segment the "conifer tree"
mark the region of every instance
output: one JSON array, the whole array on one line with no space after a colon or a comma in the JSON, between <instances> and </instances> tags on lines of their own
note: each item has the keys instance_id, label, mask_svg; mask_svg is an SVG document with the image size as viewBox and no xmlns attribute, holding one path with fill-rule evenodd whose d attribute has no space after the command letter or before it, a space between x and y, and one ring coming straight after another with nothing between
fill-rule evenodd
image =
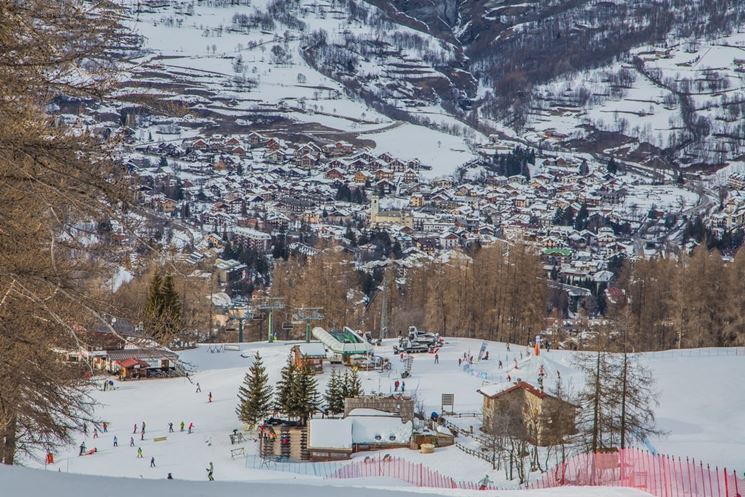
<instances>
[{"instance_id":1,"label":"conifer tree","mask_svg":"<svg viewBox=\"0 0 745 497\"><path fill-rule=\"evenodd\" d=\"M341 378L340 385L340 390L342 401L350 396L349 395L350 379L348 370L347 372L346 370Z\"/></svg>"},{"instance_id":2,"label":"conifer tree","mask_svg":"<svg viewBox=\"0 0 745 497\"><path fill-rule=\"evenodd\" d=\"M181 300L175 289L173 276L169 273L163 278L158 270L156 271L151 281L145 306L145 322L149 333L161 343L167 344L181 331L182 315Z\"/></svg>"},{"instance_id":3,"label":"conifer tree","mask_svg":"<svg viewBox=\"0 0 745 497\"><path fill-rule=\"evenodd\" d=\"M352 369L352 374L348 375L349 383L346 389L346 398L354 398L358 397L364 393L358 373L356 369Z\"/></svg>"},{"instance_id":4,"label":"conifer tree","mask_svg":"<svg viewBox=\"0 0 745 497\"><path fill-rule=\"evenodd\" d=\"M296 382L296 375L297 369L290 355L286 364L281 371L281 377L276 386L275 404L275 408L279 411L289 416L294 415L294 406Z\"/></svg>"},{"instance_id":5,"label":"conifer tree","mask_svg":"<svg viewBox=\"0 0 745 497\"><path fill-rule=\"evenodd\" d=\"M257 350L252 364L245 376L243 383L240 387L238 395L239 404L235 411L241 421L250 425L255 425L269 414L271 408L272 394L272 389L268 382L268 375L259 352Z\"/></svg>"},{"instance_id":6,"label":"conifer tree","mask_svg":"<svg viewBox=\"0 0 745 497\"><path fill-rule=\"evenodd\" d=\"M292 408L294 415L301 419L302 423L306 424L308 420L318 409L320 401L317 389L317 382L311 370L306 366L296 372L295 383L295 388L293 389Z\"/></svg>"},{"instance_id":7,"label":"conifer tree","mask_svg":"<svg viewBox=\"0 0 745 497\"><path fill-rule=\"evenodd\" d=\"M335 369L332 372L330 380L327 386L324 398L327 407L327 411L331 414L338 414L344 411L341 380Z\"/></svg>"}]
</instances>

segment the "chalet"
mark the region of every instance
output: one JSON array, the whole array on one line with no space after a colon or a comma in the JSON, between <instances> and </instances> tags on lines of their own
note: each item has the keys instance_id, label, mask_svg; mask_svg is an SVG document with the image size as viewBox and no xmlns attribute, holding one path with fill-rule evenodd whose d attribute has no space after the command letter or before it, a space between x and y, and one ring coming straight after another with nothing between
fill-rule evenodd
<instances>
[{"instance_id":1,"label":"chalet","mask_svg":"<svg viewBox=\"0 0 745 497\"><path fill-rule=\"evenodd\" d=\"M403 179L404 183L417 183L419 178L419 175L417 171L413 169L410 168L405 170L403 174Z\"/></svg>"},{"instance_id":2,"label":"chalet","mask_svg":"<svg viewBox=\"0 0 745 497\"><path fill-rule=\"evenodd\" d=\"M260 134L256 132L251 132L247 137L246 141L247 141L248 145L252 147L256 147L259 146L265 142L265 138Z\"/></svg>"},{"instance_id":3,"label":"chalet","mask_svg":"<svg viewBox=\"0 0 745 497\"><path fill-rule=\"evenodd\" d=\"M178 202L172 199L168 198L164 198L158 201L157 207L159 211L169 214L173 213L178 207Z\"/></svg>"},{"instance_id":4,"label":"chalet","mask_svg":"<svg viewBox=\"0 0 745 497\"><path fill-rule=\"evenodd\" d=\"M335 180L339 180L344 178L345 176L344 172L336 168L333 168L329 170L324 174L325 178Z\"/></svg>"},{"instance_id":5,"label":"chalet","mask_svg":"<svg viewBox=\"0 0 745 497\"><path fill-rule=\"evenodd\" d=\"M300 156L308 154L314 157L318 158L321 152L321 148L312 142L309 142L303 145L302 145L295 151L295 155L300 155Z\"/></svg>"},{"instance_id":6,"label":"chalet","mask_svg":"<svg viewBox=\"0 0 745 497\"><path fill-rule=\"evenodd\" d=\"M318 163L318 159L313 154L306 153L297 159L296 162L300 167L308 169L315 167Z\"/></svg>"},{"instance_id":7,"label":"chalet","mask_svg":"<svg viewBox=\"0 0 745 497\"><path fill-rule=\"evenodd\" d=\"M210 148L207 142L200 138L191 143L191 147L192 149L202 151L208 150Z\"/></svg>"},{"instance_id":8,"label":"chalet","mask_svg":"<svg viewBox=\"0 0 745 497\"><path fill-rule=\"evenodd\" d=\"M279 139L275 138L270 138L266 143L266 148L269 150L275 151L280 149L283 148L283 144Z\"/></svg>"},{"instance_id":9,"label":"chalet","mask_svg":"<svg viewBox=\"0 0 745 497\"><path fill-rule=\"evenodd\" d=\"M394 172L396 172L400 173L404 172L406 168L406 164L401 161L397 159L392 160L394 161L389 162L387 167Z\"/></svg>"},{"instance_id":10,"label":"chalet","mask_svg":"<svg viewBox=\"0 0 745 497\"><path fill-rule=\"evenodd\" d=\"M389 194L395 191L395 186L390 180L386 179L382 179L374 184L377 191L385 194Z\"/></svg>"},{"instance_id":11,"label":"chalet","mask_svg":"<svg viewBox=\"0 0 745 497\"><path fill-rule=\"evenodd\" d=\"M284 162L285 158L285 154L281 150L277 149L270 149L270 151L265 154L264 157L265 160L270 163L277 164Z\"/></svg>"},{"instance_id":12,"label":"chalet","mask_svg":"<svg viewBox=\"0 0 745 497\"><path fill-rule=\"evenodd\" d=\"M394 157L390 154L386 152L381 154L378 157L378 159L386 163L388 163L395 159L393 158Z\"/></svg>"},{"instance_id":13,"label":"chalet","mask_svg":"<svg viewBox=\"0 0 745 497\"><path fill-rule=\"evenodd\" d=\"M246 156L248 152L247 151L244 147L239 145L234 147L230 150L231 154L236 155L240 157L244 157Z\"/></svg>"},{"instance_id":14,"label":"chalet","mask_svg":"<svg viewBox=\"0 0 745 497\"><path fill-rule=\"evenodd\" d=\"M311 343L304 343L292 346L291 352L295 366L299 369L307 368L314 374L323 374L323 361L326 357L326 352L324 346L319 342L313 342Z\"/></svg>"},{"instance_id":15,"label":"chalet","mask_svg":"<svg viewBox=\"0 0 745 497\"><path fill-rule=\"evenodd\" d=\"M488 433L497 430L509 430L511 435L516 436L538 446L547 446L559 443L568 436L576 433L575 420L578 406L546 393L523 380L513 384L495 384L483 386L477 390L483 397L483 419L482 430Z\"/></svg>"},{"instance_id":16,"label":"chalet","mask_svg":"<svg viewBox=\"0 0 745 497\"><path fill-rule=\"evenodd\" d=\"M394 171L386 168L387 169L379 169L374 172L375 176L377 180L392 180L394 176Z\"/></svg>"},{"instance_id":17,"label":"chalet","mask_svg":"<svg viewBox=\"0 0 745 497\"><path fill-rule=\"evenodd\" d=\"M353 181L358 184L363 185L367 183L367 181L371 180L375 177L371 172L361 170L356 172L353 178Z\"/></svg>"},{"instance_id":18,"label":"chalet","mask_svg":"<svg viewBox=\"0 0 745 497\"><path fill-rule=\"evenodd\" d=\"M413 208L419 208L423 206L424 204L424 196L420 193L413 193L410 198L409 205Z\"/></svg>"}]
</instances>

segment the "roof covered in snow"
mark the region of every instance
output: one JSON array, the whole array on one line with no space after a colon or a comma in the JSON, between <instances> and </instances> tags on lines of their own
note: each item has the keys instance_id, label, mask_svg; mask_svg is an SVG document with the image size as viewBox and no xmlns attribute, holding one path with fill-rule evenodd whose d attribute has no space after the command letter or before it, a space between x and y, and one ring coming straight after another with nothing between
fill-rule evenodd
<instances>
[{"instance_id":1,"label":"roof covered in snow","mask_svg":"<svg viewBox=\"0 0 745 497\"><path fill-rule=\"evenodd\" d=\"M325 418L323 419L311 419L309 422L309 448L318 449L351 449L353 440L352 433L352 422L349 418L341 419Z\"/></svg>"},{"instance_id":2,"label":"roof covered in snow","mask_svg":"<svg viewBox=\"0 0 745 497\"><path fill-rule=\"evenodd\" d=\"M326 353L325 348L323 344L319 342L313 342L309 343L302 343L297 345L300 351L303 356L314 357L323 356L325 357Z\"/></svg>"}]
</instances>

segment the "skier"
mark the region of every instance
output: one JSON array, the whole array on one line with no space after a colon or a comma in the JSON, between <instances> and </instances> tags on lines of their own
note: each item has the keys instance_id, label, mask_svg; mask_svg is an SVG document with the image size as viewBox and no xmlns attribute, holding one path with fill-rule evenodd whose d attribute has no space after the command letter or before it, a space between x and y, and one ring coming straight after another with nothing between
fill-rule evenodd
<instances>
[{"instance_id":1,"label":"skier","mask_svg":"<svg viewBox=\"0 0 745 497\"><path fill-rule=\"evenodd\" d=\"M141 447L138 447L137 451L136 458L143 458L143 452Z\"/></svg>"},{"instance_id":2,"label":"skier","mask_svg":"<svg viewBox=\"0 0 745 497\"><path fill-rule=\"evenodd\" d=\"M509 342L506 346L506 349L509 353L510 349L510 345Z\"/></svg>"},{"instance_id":3,"label":"skier","mask_svg":"<svg viewBox=\"0 0 745 497\"><path fill-rule=\"evenodd\" d=\"M114 447L118 447L118 439L116 435L115 435L113 439L113 445Z\"/></svg>"},{"instance_id":4,"label":"skier","mask_svg":"<svg viewBox=\"0 0 745 497\"><path fill-rule=\"evenodd\" d=\"M133 430L133 432L131 433L136 434L137 432L137 425L135 422Z\"/></svg>"},{"instance_id":5,"label":"skier","mask_svg":"<svg viewBox=\"0 0 745 497\"><path fill-rule=\"evenodd\" d=\"M132 437L130 437L130 447L134 447L135 443L134 442L134 438Z\"/></svg>"},{"instance_id":6,"label":"skier","mask_svg":"<svg viewBox=\"0 0 745 497\"><path fill-rule=\"evenodd\" d=\"M98 432L96 428L94 428L93 433L93 439L98 438Z\"/></svg>"},{"instance_id":7,"label":"skier","mask_svg":"<svg viewBox=\"0 0 745 497\"><path fill-rule=\"evenodd\" d=\"M434 363L436 364L439 364L439 356L436 352L434 359Z\"/></svg>"},{"instance_id":8,"label":"skier","mask_svg":"<svg viewBox=\"0 0 745 497\"><path fill-rule=\"evenodd\" d=\"M405 381L402 381L401 384L401 392L403 393L405 390Z\"/></svg>"},{"instance_id":9,"label":"skier","mask_svg":"<svg viewBox=\"0 0 745 497\"><path fill-rule=\"evenodd\" d=\"M196 393L201 393L201 388L199 382L197 382L196 387Z\"/></svg>"},{"instance_id":10,"label":"skier","mask_svg":"<svg viewBox=\"0 0 745 497\"><path fill-rule=\"evenodd\" d=\"M399 380L396 380L394 383L394 391L397 392L399 388L400 383Z\"/></svg>"},{"instance_id":11,"label":"skier","mask_svg":"<svg viewBox=\"0 0 745 497\"><path fill-rule=\"evenodd\" d=\"M181 421L180 426L180 431L183 432L185 427L185 422L183 421Z\"/></svg>"},{"instance_id":12,"label":"skier","mask_svg":"<svg viewBox=\"0 0 745 497\"><path fill-rule=\"evenodd\" d=\"M144 441L144 435L145 435L144 431L142 432L141 433L141 441Z\"/></svg>"},{"instance_id":13,"label":"skier","mask_svg":"<svg viewBox=\"0 0 745 497\"><path fill-rule=\"evenodd\" d=\"M503 368L503 364L501 360L499 360L498 365L498 369L502 369Z\"/></svg>"},{"instance_id":14,"label":"skier","mask_svg":"<svg viewBox=\"0 0 745 497\"><path fill-rule=\"evenodd\" d=\"M462 366L462 358L459 358L458 361L459 368L460 367Z\"/></svg>"},{"instance_id":15,"label":"skier","mask_svg":"<svg viewBox=\"0 0 745 497\"><path fill-rule=\"evenodd\" d=\"M483 479L478 482L479 484L479 490L484 490L492 483L487 473Z\"/></svg>"},{"instance_id":16,"label":"skier","mask_svg":"<svg viewBox=\"0 0 745 497\"><path fill-rule=\"evenodd\" d=\"M167 479L172 480L173 478L171 473L168 473L167 478Z\"/></svg>"},{"instance_id":17,"label":"skier","mask_svg":"<svg viewBox=\"0 0 745 497\"><path fill-rule=\"evenodd\" d=\"M79 455L81 456L85 453L86 449L86 446L84 441L83 441L80 446L80 450Z\"/></svg>"},{"instance_id":18,"label":"skier","mask_svg":"<svg viewBox=\"0 0 745 497\"><path fill-rule=\"evenodd\" d=\"M144 435L145 432L145 428L146 426L144 420L142 423L142 428L141 430Z\"/></svg>"},{"instance_id":19,"label":"skier","mask_svg":"<svg viewBox=\"0 0 745 497\"><path fill-rule=\"evenodd\" d=\"M102 424L103 432L107 432L108 430L107 431L108 426L107 422L103 422Z\"/></svg>"},{"instance_id":20,"label":"skier","mask_svg":"<svg viewBox=\"0 0 745 497\"><path fill-rule=\"evenodd\" d=\"M151 456L150 466L151 468L155 468L156 467L154 455L152 458Z\"/></svg>"},{"instance_id":21,"label":"skier","mask_svg":"<svg viewBox=\"0 0 745 497\"><path fill-rule=\"evenodd\" d=\"M208 397L208 403L211 403L212 401L212 394L213 393L209 392Z\"/></svg>"},{"instance_id":22,"label":"skier","mask_svg":"<svg viewBox=\"0 0 745 497\"><path fill-rule=\"evenodd\" d=\"M213 464L214 463L210 462L208 467L206 468L208 480L210 481L214 481L213 472L214 469Z\"/></svg>"},{"instance_id":23,"label":"skier","mask_svg":"<svg viewBox=\"0 0 745 497\"><path fill-rule=\"evenodd\" d=\"M192 432L193 426L193 422L190 422L188 426L188 433L191 434Z\"/></svg>"},{"instance_id":24,"label":"skier","mask_svg":"<svg viewBox=\"0 0 745 497\"><path fill-rule=\"evenodd\" d=\"M83 431L86 436L88 435L88 430L87 423L84 423L83 426Z\"/></svg>"},{"instance_id":25,"label":"skier","mask_svg":"<svg viewBox=\"0 0 745 497\"><path fill-rule=\"evenodd\" d=\"M171 422L169 422L169 433L173 433L174 431L173 427L173 423Z\"/></svg>"}]
</instances>

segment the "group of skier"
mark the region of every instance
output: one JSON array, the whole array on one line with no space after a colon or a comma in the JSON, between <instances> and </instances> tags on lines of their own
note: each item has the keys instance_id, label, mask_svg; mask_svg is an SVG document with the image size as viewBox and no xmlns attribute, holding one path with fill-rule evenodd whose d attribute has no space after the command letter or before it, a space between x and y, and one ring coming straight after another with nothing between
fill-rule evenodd
<instances>
[{"instance_id":1,"label":"group of skier","mask_svg":"<svg viewBox=\"0 0 745 497\"><path fill-rule=\"evenodd\" d=\"M135 436L138 432L139 427L140 440L145 440L145 435L147 426L144 420L140 425L134 422L132 434L129 441L129 447L135 447ZM92 438L96 439L99 438L99 426L101 432L107 433L109 425L106 421L99 424L94 424ZM80 445L79 456L90 455L97 453L97 448L88 449L84 440ZM180 432L187 431L190 435L194 429L194 422L187 423L182 420L178 425ZM211 461L206 469L208 481L214 481L214 466ZM143 447L137 447L136 454L136 459L144 459ZM82 430L87 438L89 431L88 423L83 423ZM173 422L168 422L168 433L175 433ZM156 468L155 456L151 456L150 463L150 468ZM118 447L118 436L113 434L113 447ZM208 392L208 403L212 403L213 397L212 392ZM196 393L201 393L201 386L197 382L196 387ZM106 390L112 387L108 382L104 382L104 389ZM172 473L167 473L167 479L174 479Z\"/></svg>"}]
</instances>

